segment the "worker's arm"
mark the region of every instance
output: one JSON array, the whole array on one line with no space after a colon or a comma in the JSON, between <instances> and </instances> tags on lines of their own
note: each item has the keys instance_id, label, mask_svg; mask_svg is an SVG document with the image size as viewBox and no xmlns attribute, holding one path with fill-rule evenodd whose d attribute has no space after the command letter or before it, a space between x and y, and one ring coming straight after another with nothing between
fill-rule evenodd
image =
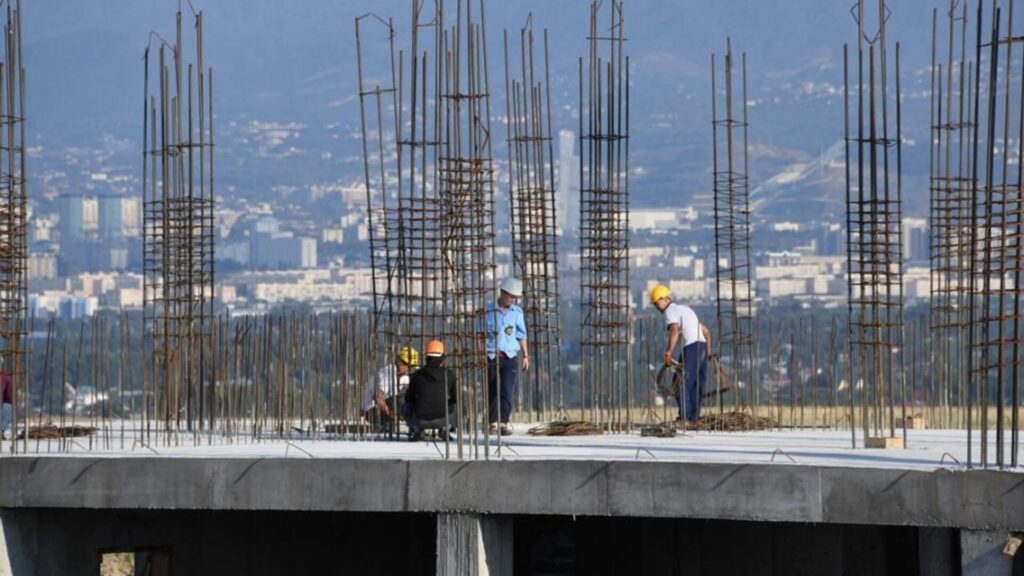
<instances>
[{"instance_id":1,"label":"worker's arm","mask_svg":"<svg viewBox=\"0 0 1024 576\"><path fill-rule=\"evenodd\" d=\"M711 332L707 325L701 323L700 326L701 333L706 341L707 353L709 358L714 355L713 352L712 339Z\"/></svg>"},{"instance_id":2,"label":"worker's arm","mask_svg":"<svg viewBox=\"0 0 1024 576\"><path fill-rule=\"evenodd\" d=\"M522 368L525 372L529 367L529 352L527 340L527 333L525 323L525 318L524 314L520 313L516 321L516 338L521 346L522 364Z\"/></svg>"},{"instance_id":3,"label":"worker's arm","mask_svg":"<svg viewBox=\"0 0 1024 576\"><path fill-rule=\"evenodd\" d=\"M675 363L673 356L673 352L679 340L680 334L680 328L678 324L671 324L668 329L669 333L669 341L665 351L663 360L664 360L665 365L671 365Z\"/></svg>"},{"instance_id":4,"label":"worker's arm","mask_svg":"<svg viewBox=\"0 0 1024 576\"><path fill-rule=\"evenodd\" d=\"M388 418L392 418L392 412L390 406L388 406L384 392L379 388L377 388L374 393L374 401L381 414Z\"/></svg>"}]
</instances>

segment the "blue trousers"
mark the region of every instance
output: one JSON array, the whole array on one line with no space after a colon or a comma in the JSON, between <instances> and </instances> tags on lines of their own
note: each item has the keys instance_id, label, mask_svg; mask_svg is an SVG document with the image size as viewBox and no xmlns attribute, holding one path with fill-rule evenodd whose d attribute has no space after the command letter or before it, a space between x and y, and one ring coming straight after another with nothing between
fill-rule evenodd
<instances>
[{"instance_id":1,"label":"blue trousers","mask_svg":"<svg viewBox=\"0 0 1024 576\"><path fill-rule=\"evenodd\" d=\"M499 421L499 405L500 407L500 421L508 424L516 392L518 371L517 361L515 357L507 357L503 354L497 353L497 360L488 360L488 367L489 422L494 423ZM498 392L498 378L500 374L500 400Z\"/></svg>"},{"instance_id":2,"label":"blue trousers","mask_svg":"<svg viewBox=\"0 0 1024 576\"><path fill-rule=\"evenodd\" d=\"M696 342L686 346L683 350L683 356L682 360L685 368L686 378L678 399L681 418L690 421L696 421L699 416L701 401L705 392L707 377L707 344L703 342Z\"/></svg>"}]
</instances>

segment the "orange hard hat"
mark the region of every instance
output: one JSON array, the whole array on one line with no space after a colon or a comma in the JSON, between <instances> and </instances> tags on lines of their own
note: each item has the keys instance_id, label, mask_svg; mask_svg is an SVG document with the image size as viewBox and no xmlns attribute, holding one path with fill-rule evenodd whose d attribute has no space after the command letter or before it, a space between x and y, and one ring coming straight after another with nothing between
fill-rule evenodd
<instances>
[{"instance_id":1,"label":"orange hard hat","mask_svg":"<svg viewBox=\"0 0 1024 576\"><path fill-rule=\"evenodd\" d=\"M435 357L444 356L445 352L445 348L443 343L438 340L432 340L427 344L426 349L426 355L429 357Z\"/></svg>"}]
</instances>

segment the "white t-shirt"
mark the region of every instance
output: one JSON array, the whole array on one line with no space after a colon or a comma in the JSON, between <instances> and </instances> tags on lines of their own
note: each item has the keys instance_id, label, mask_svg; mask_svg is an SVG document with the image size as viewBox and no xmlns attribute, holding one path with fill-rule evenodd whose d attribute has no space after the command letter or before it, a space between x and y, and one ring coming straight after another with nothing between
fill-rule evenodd
<instances>
[{"instance_id":1,"label":"white t-shirt","mask_svg":"<svg viewBox=\"0 0 1024 576\"><path fill-rule=\"evenodd\" d=\"M703 334L700 329L700 322L695 312L689 307L685 305L679 304L673 302L668 305L664 311L664 315L666 322L666 328L674 324L679 326L684 347L696 342L707 342Z\"/></svg>"},{"instance_id":2,"label":"white t-shirt","mask_svg":"<svg viewBox=\"0 0 1024 576\"><path fill-rule=\"evenodd\" d=\"M386 398L395 394L394 388L395 384L394 378L395 372L395 364L388 364L379 370L377 381L372 385L366 386L363 398L363 411L369 410L375 406L374 397L377 390L382 390ZM404 391L407 387L409 382L409 374L398 376L398 392Z\"/></svg>"}]
</instances>

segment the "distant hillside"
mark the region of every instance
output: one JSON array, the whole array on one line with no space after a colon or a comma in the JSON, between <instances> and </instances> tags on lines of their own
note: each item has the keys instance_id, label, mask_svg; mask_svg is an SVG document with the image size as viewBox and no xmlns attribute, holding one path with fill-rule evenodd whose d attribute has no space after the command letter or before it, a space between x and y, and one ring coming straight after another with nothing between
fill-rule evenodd
<instances>
[{"instance_id":1,"label":"distant hillside","mask_svg":"<svg viewBox=\"0 0 1024 576\"><path fill-rule=\"evenodd\" d=\"M724 51L726 37L731 35L735 51L748 53L753 186L814 160L842 137L842 42L855 40L855 28L846 3L823 3L818 0L747 0L676 2L637 0L625 3L632 72L633 167L643 169L632 185L636 205L682 204L710 188L710 53ZM286 2L263 0L193 0L207 15L207 59L215 71L221 183L255 196L273 197L273 185L305 185L359 177L357 126L353 18L369 10L396 18L402 47L406 47L410 3L403 0L299 0ZM33 169L59 169L65 148L97 149L119 141L106 162L129 167L138 163L142 107L142 54L151 29L171 38L177 2L31 0L25 3L25 51L28 74L31 143L45 148ZM531 10L537 27L551 28L551 60L556 129L575 129L577 60L586 48L588 3L578 1L515 0L486 3L494 110L503 111L501 27L517 30ZM904 43L906 191L913 210L926 206L927 151L928 87L931 5L917 2L894 7L889 36ZM804 178L798 185L776 189L779 205L800 211L837 192L834 181L821 187ZM285 153L260 147L260 133L267 124L292 126ZM495 149L501 160L508 154L501 145Z\"/></svg>"}]
</instances>

